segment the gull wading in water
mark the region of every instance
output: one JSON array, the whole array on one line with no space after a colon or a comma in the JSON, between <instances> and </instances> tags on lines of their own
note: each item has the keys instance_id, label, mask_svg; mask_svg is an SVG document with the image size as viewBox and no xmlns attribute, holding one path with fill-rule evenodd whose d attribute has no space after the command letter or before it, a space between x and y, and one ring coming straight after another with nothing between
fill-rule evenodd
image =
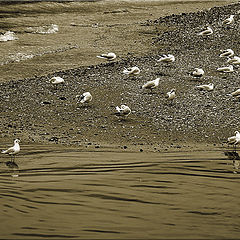
<instances>
[{"instance_id":1,"label":"gull wading in water","mask_svg":"<svg viewBox=\"0 0 240 240\"><path fill-rule=\"evenodd\" d=\"M234 145L234 146L236 150L236 145L240 143L240 133L237 131L235 131L235 136L230 137L227 139L227 143L233 145Z\"/></svg>"},{"instance_id":2,"label":"gull wading in water","mask_svg":"<svg viewBox=\"0 0 240 240\"><path fill-rule=\"evenodd\" d=\"M234 15L230 15L230 17L229 17L222 22L224 24L228 25L232 23L233 23L234 19Z\"/></svg>"},{"instance_id":3,"label":"gull wading in water","mask_svg":"<svg viewBox=\"0 0 240 240\"><path fill-rule=\"evenodd\" d=\"M220 57L230 57L234 56L234 51L231 49L227 49L225 50L221 50L222 52L220 55Z\"/></svg>"},{"instance_id":4,"label":"gull wading in water","mask_svg":"<svg viewBox=\"0 0 240 240\"><path fill-rule=\"evenodd\" d=\"M116 54L111 52L110 53L98 55L97 57L103 59L110 61L112 61L116 59Z\"/></svg>"},{"instance_id":5,"label":"gull wading in water","mask_svg":"<svg viewBox=\"0 0 240 240\"><path fill-rule=\"evenodd\" d=\"M176 91L175 93L176 90L175 89L171 89L171 91L167 92L166 96L168 100L173 100L176 96Z\"/></svg>"},{"instance_id":6,"label":"gull wading in water","mask_svg":"<svg viewBox=\"0 0 240 240\"><path fill-rule=\"evenodd\" d=\"M239 64L240 64L240 57L236 56L234 56L234 57L227 60L227 63L236 65Z\"/></svg>"},{"instance_id":7,"label":"gull wading in water","mask_svg":"<svg viewBox=\"0 0 240 240\"><path fill-rule=\"evenodd\" d=\"M200 85L195 87L198 88L199 90L203 90L212 91L213 90L214 86L211 82L210 84Z\"/></svg>"},{"instance_id":8,"label":"gull wading in water","mask_svg":"<svg viewBox=\"0 0 240 240\"><path fill-rule=\"evenodd\" d=\"M91 96L90 92L85 92L81 95L78 95L75 97L80 98L80 102L83 103L90 103L88 102L92 101L92 94Z\"/></svg>"},{"instance_id":9,"label":"gull wading in water","mask_svg":"<svg viewBox=\"0 0 240 240\"><path fill-rule=\"evenodd\" d=\"M207 29L197 34L203 36L207 36L213 34L213 31L208 25Z\"/></svg>"},{"instance_id":10,"label":"gull wading in water","mask_svg":"<svg viewBox=\"0 0 240 240\"><path fill-rule=\"evenodd\" d=\"M15 158L15 155L20 152L20 144L19 146L20 141L19 139L15 139L14 141L14 145L6 150L4 150L0 153L7 154L9 154L11 157L12 162Z\"/></svg>"},{"instance_id":11,"label":"gull wading in water","mask_svg":"<svg viewBox=\"0 0 240 240\"><path fill-rule=\"evenodd\" d=\"M64 83L64 79L60 77L53 77L49 80L50 82L50 83L54 84L52 85L57 85L63 83Z\"/></svg>"},{"instance_id":12,"label":"gull wading in water","mask_svg":"<svg viewBox=\"0 0 240 240\"><path fill-rule=\"evenodd\" d=\"M160 57L160 59L156 61L158 62L164 62L168 63L173 62L175 61L175 57L171 54L166 55L164 54Z\"/></svg>"},{"instance_id":13,"label":"gull wading in water","mask_svg":"<svg viewBox=\"0 0 240 240\"><path fill-rule=\"evenodd\" d=\"M229 66L217 68L217 71L227 73L235 71L233 70L233 66L231 65L230 65Z\"/></svg>"},{"instance_id":14,"label":"gull wading in water","mask_svg":"<svg viewBox=\"0 0 240 240\"><path fill-rule=\"evenodd\" d=\"M123 73L129 75L130 76L134 76L140 74L140 69L136 66L129 68L125 68L123 71Z\"/></svg>"},{"instance_id":15,"label":"gull wading in water","mask_svg":"<svg viewBox=\"0 0 240 240\"><path fill-rule=\"evenodd\" d=\"M192 76L200 78L201 77L204 75L204 70L200 68L195 68L195 69L191 74Z\"/></svg>"},{"instance_id":16,"label":"gull wading in water","mask_svg":"<svg viewBox=\"0 0 240 240\"><path fill-rule=\"evenodd\" d=\"M141 88L144 89L150 89L151 93L153 89L158 87L159 85L160 78L156 78L155 80L149 81L142 86Z\"/></svg>"},{"instance_id":17,"label":"gull wading in water","mask_svg":"<svg viewBox=\"0 0 240 240\"><path fill-rule=\"evenodd\" d=\"M125 119L131 112L131 109L126 105L122 105L119 107L117 106L116 108L117 112L115 114L116 116L121 117Z\"/></svg>"}]
</instances>

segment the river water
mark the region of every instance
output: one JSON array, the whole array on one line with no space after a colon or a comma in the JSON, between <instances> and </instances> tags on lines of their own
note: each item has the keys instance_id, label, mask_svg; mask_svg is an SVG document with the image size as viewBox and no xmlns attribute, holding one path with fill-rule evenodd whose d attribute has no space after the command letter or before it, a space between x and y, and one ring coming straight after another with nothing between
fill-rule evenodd
<instances>
[{"instance_id":1,"label":"river water","mask_svg":"<svg viewBox=\"0 0 240 240\"><path fill-rule=\"evenodd\" d=\"M52 146L36 146L25 146L20 155L16 159L14 164L10 162L8 156L1 155L0 162L0 215L1 222L0 229L1 235L0 239L75 239L181 239L205 239L240 238L240 214L239 205L240 199L238 166L240 162L229 160L222 151L161 153L99 152L87 152L77 149L68 149Z\"/></svg>"}]
</instances>

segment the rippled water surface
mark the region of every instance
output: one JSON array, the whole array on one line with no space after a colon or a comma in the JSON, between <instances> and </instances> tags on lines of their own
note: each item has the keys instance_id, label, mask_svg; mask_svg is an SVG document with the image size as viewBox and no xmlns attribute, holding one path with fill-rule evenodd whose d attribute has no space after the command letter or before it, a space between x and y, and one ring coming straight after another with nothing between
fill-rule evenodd
<instances>
[{"instance_id":1,"label":"rippled water surface","mask_svg":"<svg viewBox=\"0 0 240 240\"><path fill-rule=\"evenodd\" d=\"M41 239L45 238L50 239L72 238L81 239L91 238L98 239L126 239L133 238L137 239L196 238L216 239L223 238L239 238L240 234L240 204L238 163L227 159L221 151L205 152L147 153L83 152L76 149L67 149L50 146L26 146L14 163L9 162L9 158L1 155L0 174L1 187L0 192L1 239Z\"/></svg>"}]
</instances>

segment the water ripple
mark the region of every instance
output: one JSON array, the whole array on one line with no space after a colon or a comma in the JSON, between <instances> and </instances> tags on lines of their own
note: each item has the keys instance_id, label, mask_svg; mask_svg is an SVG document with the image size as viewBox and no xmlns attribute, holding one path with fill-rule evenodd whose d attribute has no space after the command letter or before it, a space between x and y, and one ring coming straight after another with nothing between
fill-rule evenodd
<instances>
[{"instance_id":1,"label":"water ripple","mask_svg":"<svg viewBox=\"0 0 240 240\"><path fill-rule=\"evenodd\" d=\"M235 227L240 215L238 209L240 194L238 190L239 180L238 170L231 160L222 158L221 152L180 153L140 153L84 152L50 148L49 152L45 146L39 148L27 146L27 153L16 159L16 167L5 164L4 159L0 165L0 180L1 184L0 195L0 205L3 227L6 222L12 222L3 228L2 234L3 238L22 238L26 239L39 238L116 238L133 238L138 232L140 238L149 238L149 236L169 236L169 231L184 232L184 236L192 236L193 232L200 237L210 236L237 237L240 233L240 229ZM211 229L218 229L217 234L213 233ZM225 226L225 229L217 227L221 225ZM19 177L11 177L14 173ZM226 220L230 224L225 224ZM171 235L175 237L180 235Z\"/></svg>"}]
</instances>

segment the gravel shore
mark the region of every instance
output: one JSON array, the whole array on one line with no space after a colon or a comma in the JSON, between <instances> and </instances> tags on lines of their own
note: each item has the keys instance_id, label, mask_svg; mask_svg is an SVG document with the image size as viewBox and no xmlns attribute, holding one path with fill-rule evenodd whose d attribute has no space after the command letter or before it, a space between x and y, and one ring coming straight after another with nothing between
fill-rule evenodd
<instances>
[{"instance_id":1,"label":"gravel shore","mask_svg":"<svg viewBox=\"0 0 240 240\"><path fill-rule=\"evenodd\" d=\"M207 144L211 145L220 144L239 129L240 101L228 95L239 88L239 67L235 64L233 73L220 73L215 70L219 67L226 66L226 58L219 58L220 50L231 48L238 57L240 53L239 42L240 3L219 7L214 7L209 10L170 16L144 22L142 26L153 29L152 44L156 50L140 57L136 57L130 53L123 59L112 62L78 68L54 73L44 76L24 79L20 81L11 81L0 84L1 137L11 139L19 136L24 142L51 143L92 146L97 149L104 145L115 145L124 148L137 145L139 150L147 146L154 150L166 150L171 147L176 149L196 145ZM126 104L133 110L126 120L121 121L114 115L115 107L122 104ZM87 91L91 92L93 99L89 105L79 104L75 96ZM145 82L161 77L159 87L150 92L140 88ZM137 76L132 78L123 74L124 67L138 66L142 72ZM161 54L173 54L177 61L170 63L156 62ZM190 74L196 67L203 68L206 74L200 79L193 78ZM62 85L54 86L49 83L49 79L54 76L61 76L66 82ZM214 83L214 91L201 91L196 88L196 85ZM170 103L165 96L172 88L176 88L176 98ZM208 36L199 36L198 33L205 29L209 25L213 30L213 34ZM235 22L226 26L221 23L231 14L235 14Z\"/></svg>"}]
</instances>

